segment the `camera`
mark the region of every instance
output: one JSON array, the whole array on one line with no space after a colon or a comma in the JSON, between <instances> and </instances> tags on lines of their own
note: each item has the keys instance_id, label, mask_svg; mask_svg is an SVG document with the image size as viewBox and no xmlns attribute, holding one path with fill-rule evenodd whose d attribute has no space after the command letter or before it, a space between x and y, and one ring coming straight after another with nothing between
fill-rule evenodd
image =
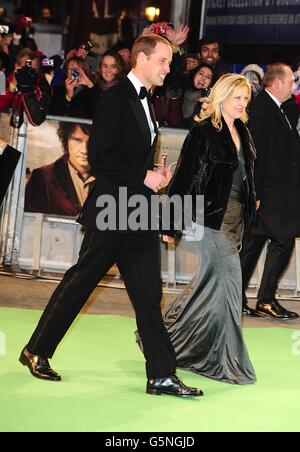
<instances>
[{"instance_id":1,"label":"camera","mask_svg":"<svg viewBox=\"0 0 300 452\"><path fill-rule=\"evenodd\" d=\"M33 91L38 79L38 75L36 71L32 66L32 61L31 59L27 59L25 65L21 68L16 71L15 76L18 90L22 92L23 93L27 93Z\"/></svg>"},{"instance_id":2,"label":"camera","mask_svg":"<svg viewBox=\"0 0 300 452\"><path fill-rule=\"evenodd\" d=\"M50 73L54 71L54 59L43 58L41 61L41 66L40 71L44 74L52 74Z\"/></svg>"},{"instance_id":3,"label":"camera","mask_svg":"<svg viewBox=\"0 0 300 452\"><path fill-rule=\"evenodd\" d=\"M79 48L82 49L86 50L88 53L94 46L94 45L92 41L88 41L85 43L81 44Z\"/></svg>"},{"instance_id":4,"label":"camera","mask_svg":"<svg viewBox=\"0 0 300 452\"><path fill-rule=\"evenodd\" d=\"M9 32L9 26L5 25L0 25L0 34L8 34Z\"/></svg>"},{"instance_id":5,"label":"camera","mask_svg":"<svg viewBox=\"0 0 300 452\"><path fill-rule=\"evenodd\" d=\"M71 76L73 80L78 80L79 78L79 74L78 70L74 69L72 69L71 72Z\"/></svg>"},{"instance_id":6,"label":"camera","mask_svg":"<svg viewBox=\"0 0 300 452\"><path fill-rule=\"evenodd\" d=\"M16 20L16 23L17 27L22 28L24 28L32 23L32 18L28 16L20 15L19 15Z\"/></svg>"},{"instance_id":7,"label":"camera","mask_svg":"<svg viewBox=\"0 0 300 452\"><path fill-rule=\"evenodd\" d=\"M211 89L212 88L201 88L200 91L200 97L208 97L210 95Z\"/></svg>"},{"instance_id":8,"label":"camera","mask_svg":"<svg viewBox=\"0 0 300 452\"><path fill-rule=\"evenodd\" d=\"M153 33L163 36L165 35L169 27L174 28L173 24L171 23L164 22L160 22L160 23L155 24L153 28Z\"/></svg>"},{"instance_id":9,"label":"camera","mask_svg":"<svg viewBox=\"0 0 300 452\"><path fill-rule=\"evenodd\" d=\"M54 67L54 61L53 59L43 58L41 64L43 68Z\"/></svg>"},{"instance_id":10,"label":"camera","mask_svg":"<svg viewBox=\"0 0 300 452\"><path fill-rule=\"evenodd\" d=\"M17 34L22 34L24 29L25 28L32 23L32 18L27 16L22 15L18 15L16 19L16 30L15 30Z\"/></svg>"}]
</instances>

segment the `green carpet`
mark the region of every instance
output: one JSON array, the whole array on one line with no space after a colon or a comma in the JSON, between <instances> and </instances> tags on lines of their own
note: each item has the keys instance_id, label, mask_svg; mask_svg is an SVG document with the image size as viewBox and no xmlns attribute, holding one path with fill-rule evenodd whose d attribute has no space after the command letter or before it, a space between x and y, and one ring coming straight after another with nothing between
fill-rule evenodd
<instances>
[{"instance_id":1,"label":"green carpet","mask_svg":"<svg viewBox=\"0 0 300 452\"><path fill-rule=\"evenodd\" d=\"M57 431L156 432L247 431L300 431L300 335L287 328L245 329L244 333L251 358L257 373L258 381L256 385L238 386L218 382L186 372L178 372L187 384L200 387L205 391L205 397L197 399L184 399L168 396L151 396L145 394L145 378L143 357L134 342L135 320L127 317L84 315L80 317L58 349L52 362L53 368L62 374L64 380L59 383L47 382L32 378L27 369L19 364L18 359L20 351L32 332L40 315L39 311L0 308L0 406L0 431ZM292 338L293 332L298 338ZM6 348L3 340L5 335Z\"/></svg>"}]
</instances>

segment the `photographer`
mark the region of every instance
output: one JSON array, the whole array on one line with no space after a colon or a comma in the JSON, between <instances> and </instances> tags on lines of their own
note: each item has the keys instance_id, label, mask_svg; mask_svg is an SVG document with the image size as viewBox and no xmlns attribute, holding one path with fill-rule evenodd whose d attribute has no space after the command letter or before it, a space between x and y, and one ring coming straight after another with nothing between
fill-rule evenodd
<instances>
[{"instance_id":1,"label":"photographer","mask_svg":"<svg viewBox=\"0 0 300 452\"><path fill-rule=\"evenodd\" d=\"M66 60L63 71L63 79L54 89L52 102L50 108L50 114L61 116L72 116L71 111L73 107L74 100L78 94L84 90L89 90L94 87L94 81L93 83L94 76L87 61L86 61L79 57L73 57L67 60ZM77 115L81 117L81 114Z\"/></svg>"},{"instance_id":2,"label":"photographer","mask_svg":"<svg viewBox=\"0 0 300 452\"><path fill-rule=\"evenodd\" d=\"M43 75L40 71L40 62L38 56L29 49L24 49L18 54L15 66L14 71L7 79L7 87L5 93L0 96L0 110L13 109L11 120L11 127L20 128L23 122L24 112L32 125L37 126L41 124L46 118L51 100L52 94L52 90L50 86Z\"/></svg>"},{"instance_id":3,"label":"photographer","mask_svg":"<svg viewBox=\"0 0 300 452\"><path fill-rule=\"evenodd\" d=\"M90 89L82 89L75 97L70 104L68 111L69 116L89 119L93 118L96 109L100 98L103 93L120 82L120 80L126 75L126 66L121 56L116 52L108 49L101 57L99 65L99 71L96 75L96 84Z\"/></svg>"}]
</instances>

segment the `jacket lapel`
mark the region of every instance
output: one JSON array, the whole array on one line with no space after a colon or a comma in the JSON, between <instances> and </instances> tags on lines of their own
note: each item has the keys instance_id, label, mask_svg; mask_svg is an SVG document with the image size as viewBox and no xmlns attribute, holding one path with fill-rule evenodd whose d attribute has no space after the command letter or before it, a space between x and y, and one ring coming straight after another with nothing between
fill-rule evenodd
<instances>
[{"instance_id":1,"label":"jacket lapel","mask_svg":"<svg viewBox=\"0 0 300 452\"><path fill-rule=\"evenodd\" d=\"M137 122L140 131L142 135L146 150L148 151L151 145L151 135L150 130L145 112L141 102L134 87L128 78L126 77L123 83L126 83L127 87L128 96L129 104L133 112Z\"/></svg>"},{"instance_id":2,"label":"jacket lapel","mask_svg":"<svg viewBox=\"0 0 300 452\"><path fill-rule=\"evenodd\" d=\"M245 160L245 164L251 164L256 158L256 152L254 144L252 138L248 129L244 123L241 120L237 119L234 123L239 134L243 150L244 160Z\"/></svg>"},{"instance_id":3,"label":"jacket lapel","mask_svg":"<svg viewBox=\"0 0 300 452\"><path fill-rule=\"evenodd\" d=\"M214 143L210 156L211 159L217 163L224 163L236 165L238 164L238 160L236 148L227 125L224 119L222 117L222 122L223 126L221 131L219 132L211 125L213 132L215 138ZM234 123L236 127L239 134L246 164L251 163L256 157L256 153L252 138L246 126L241 120L237 119Z\"/></svg>"},{"instance_id":4,"label":"jacket lapel","mask_svg":"<svg viewBox=\"0 0 300 452\"><path fill-rule=\"evenodd\" d=\"M280 110L280 109L273 99L271 98L267 92L263 91L262 93L265 97L270 106L276 114L278 118L281 122L286 130L287 131L290 133L292 133L292 128L291 130L286 119L284 115Z\"/></svg>"},{"instance_id":5,"label":"jacket lapel","mask_svg":"<svg viewBox=\"0 0 300 452\"><path fill-rule=\"evenodd\" d=\"M236 150L235 145L232 139L227 125L224 119L222 117L222 127L221 131L217 131L217 130L210 122L210 126L213 133L212 135L213 141L210 151L210 159L216 163L221 163L237 165L238 163L238 159Z\"/></svg>"}]
</instances>

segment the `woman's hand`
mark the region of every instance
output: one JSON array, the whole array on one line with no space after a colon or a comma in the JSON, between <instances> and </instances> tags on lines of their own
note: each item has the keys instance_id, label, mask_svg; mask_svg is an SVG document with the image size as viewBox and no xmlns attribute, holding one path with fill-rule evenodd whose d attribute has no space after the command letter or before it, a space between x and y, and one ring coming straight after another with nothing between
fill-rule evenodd
<instances>
[{"instance_id":1,"label":"woman's hand","mask_svg":"<svg viewBox=\"0 0 300 452\"><path fill-rule=\"evenodd\" d=\"M165 36L170 41L172 45L178 46L185 42L188 36L189 30L189 29L188 25L181 25L173 29L172 27L168 26Z\"/></svg>"},{"instance_id":2,"label":"woman's hand","mask_svg":"<svg viewBox=\"0 0 300 452\"><path fill-rule=\"evenodd\" d=\"M175 239L174 238L167 235L163 235L162 238L163 242L170 243L174 243L175 241Z\"/></svg>"},{"instance_id":3,"label":"woman's hand","mask_svg":"<svg viewBox=\"0 0 300 452\"><path fill-rule=\"evenodd\" d=\"M69 99L72 99L74 95L74 91L75 89L78 85L78 80L74 79L71 76L69 79L68 77L65 81L66 92Z\"/></svg>"},{"instance_id":4,"label":"woman's hand","mask_svg":"<svg viewBox=\"0 0 300 452\"><path fill-rule=\"evenodd\" d=\"M88 88L92 88L94 85L94 83L88 78L86 74L82 68L78 67L79 77L79 82L78 84L83 86L87 86Z\"/></svg>"}]
</instances>

